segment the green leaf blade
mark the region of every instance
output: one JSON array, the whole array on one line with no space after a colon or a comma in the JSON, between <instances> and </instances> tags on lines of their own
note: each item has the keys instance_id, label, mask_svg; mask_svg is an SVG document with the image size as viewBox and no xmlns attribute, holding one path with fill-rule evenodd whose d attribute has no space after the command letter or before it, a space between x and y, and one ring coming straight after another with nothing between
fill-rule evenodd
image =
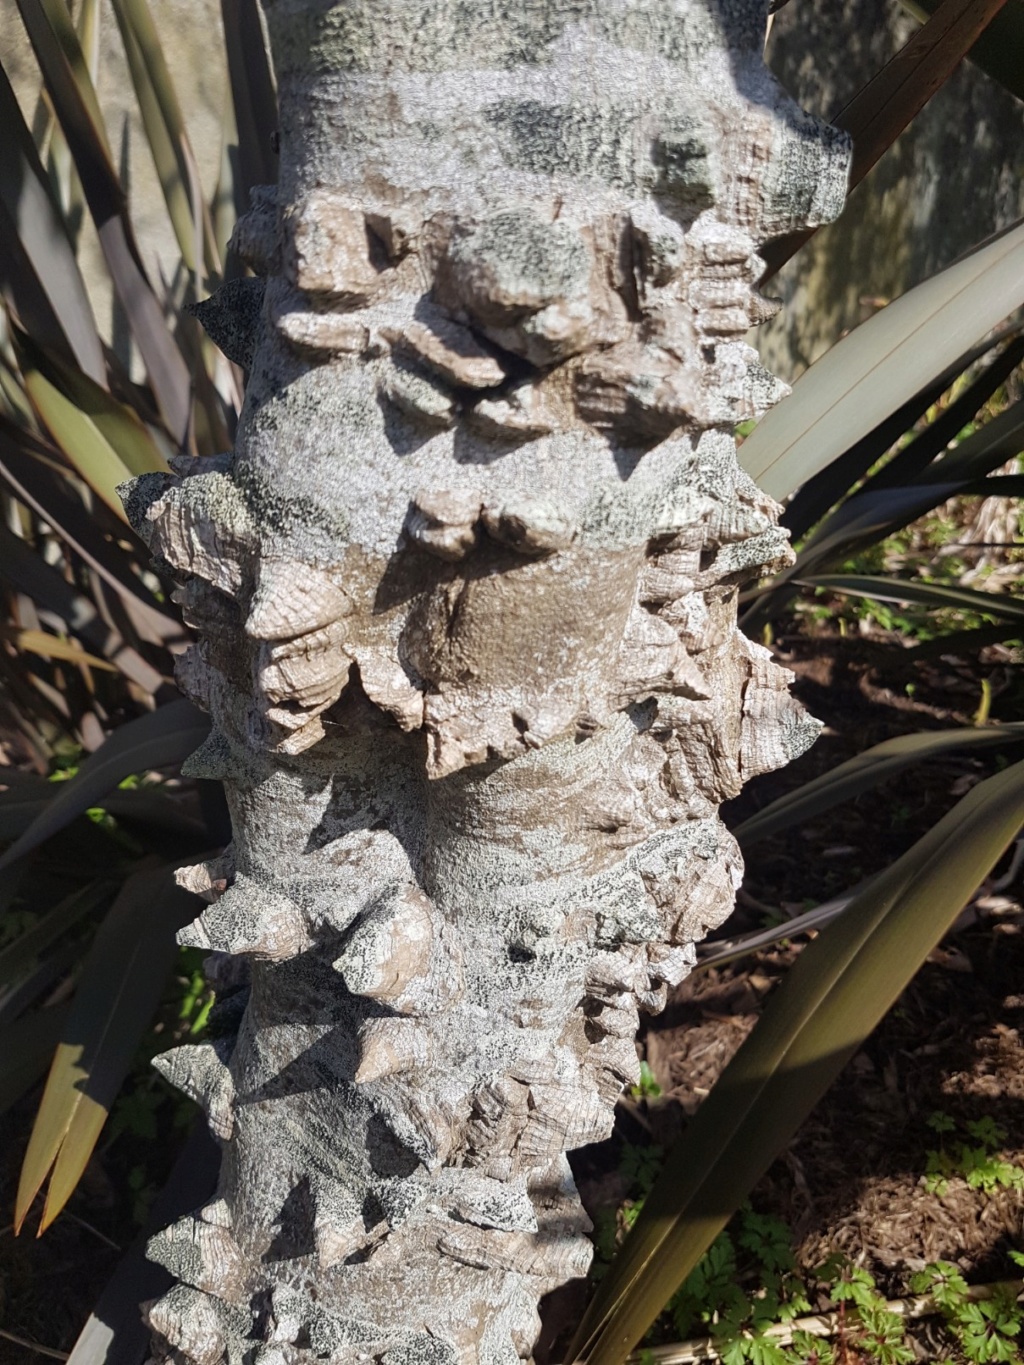
<instances>
[{"instance_id":1,"label":"green leaf blade","mask_svg":"<svg viewBox=\"0 0 1024 1365\"><path fill-rule=\"evenodd\" d=\"M1024 222L1018 224L890 304L834 346L795 383L792 394L766 415L739 449L742 467L773 497L783 499L871 431L903 403L934 381L935 372L954 361L971 343L996 326L1013 309L1024 303Z\"/></svg>"},{"instance_id":2,"label":"green leaf blade","mask_svg":"<svg viewBox=\"0 0 1024 1365\"><path fill-rule=\"evenodd\" d=\"M23 1164L16 1200L15 1225L20 1229L38 1192L50 1178L39 1231L45 1230L65 1205L84 1170L143 1033L157 1005L164 980L175 956L175 934L195 913L198 900L175 885L171 867L141 869L128 879L104 920L88 956L59 1042Z\"/></svg>"},{"instance_id":3,"label":"green leaf blade","mask_svg":"<svg viewBox=\"0 0 1024 1365\"><path fill-rule=\"evenodd\" d=\"M770 837L808 818L813 818L877 785L911 765L955 750L1007 746L1024 743L1024 723L1012 723L1001 727L936 731L899 736L878 744L771 803L734 829L733 833L743 848L751 847L759 840Z\"/></svg>"},{"instance_id":4,"label":"green leaf blade","mask_svg":"<svg viewBox=\"0 0 1024 1365\"><path fill-rule=\"evenodd\" d=\"M46 807L0 859L0 871L42 843L89 808L98 804L127 776L150 769L180 763L204 740L209 731L209 720L187 701L179 700L122 726L111 735L101 747L84 761L75 777L61 784Z\"/></svg>"},{"instance_id":5,"label":"green leaf blade","mask_svg":"<svg viewBox=\"0 0 1024 1365\"><path fill-rule=\"evenodd\" d=\"M964 610L1016 622L1024 620L1024 601L1010 596L945 585L903 580L882 575L824 574L809 576L794 580L797 585L898 603L917 603L933 609L948 608Z\"/></svg>"}]
</instances>

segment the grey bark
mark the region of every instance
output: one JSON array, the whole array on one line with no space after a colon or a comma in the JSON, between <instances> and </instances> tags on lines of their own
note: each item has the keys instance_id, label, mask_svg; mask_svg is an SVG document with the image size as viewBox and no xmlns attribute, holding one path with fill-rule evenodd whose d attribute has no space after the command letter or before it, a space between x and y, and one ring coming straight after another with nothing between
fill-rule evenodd
<instances>
[{"instance_id":1,"label":"grey bark","mask_svg":"<svg viewBox=\"0 0 1024 1365\"><path fill-rule=\"evenodd\" d=\"M181 874L211 902L181 941L210 949L223 990L221 1037L159 1058L161 1071L204 1106L225 1154L218 1198L159 1236L150 1250L181 1282L147 1311L159 1354L197 1363L510 1365L533 1354L541 1294L586 1272L592 1251L565 1152L610 1134L617 1095L636 1078L638 1010L657 1010L694 963L694 943L730 912L741 863L716 809L748 779L801 753L818 728L788 699L786 673L735 628L738 584L790 558L775 506L738 470L732 429L780 394L741 338L772 306L757 293L758 241L835 215L845 195L845 141L799 112L762 68L763 6L754 0L391 0L274 0L266 6L281 92L282 184L259 195L235 242L261 279L235 285L205 308L208 329L252 370L235 452L133 485L128 514L175 576L199 640L179 669L182 687L211 711L215 730L190 770L225 782L235 839L224 859Z\"/></svg>"}]
</instances>

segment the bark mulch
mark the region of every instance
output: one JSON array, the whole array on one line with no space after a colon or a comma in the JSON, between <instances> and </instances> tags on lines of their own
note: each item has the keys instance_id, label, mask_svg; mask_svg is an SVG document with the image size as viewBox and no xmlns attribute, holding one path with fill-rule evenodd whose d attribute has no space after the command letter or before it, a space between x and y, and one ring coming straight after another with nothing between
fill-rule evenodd
<instances>
[{"instance_id":1,"label":"bark mulch","mask_svg":"<svg viewBox=\"0 0 1024 1365\"><path fill-rule=\"evenodd\" d=\"M929 1192L923 1181L930 1150L939 1150L942 1139L926 1122L933 1113L947 1115L967 1137L966 1123L990 1118L1008 1133L998 1155L1024 1166L1024 938L1019 910L957 936L951 950L935 954L809 1118L783 1158L775 1164L753 1194L756 1208L782 1217L795 1231L799 1261L809 1268L836 1250L865 1265L891 1297L906 1292L906 1277L936 1258L956 1261L971 1280L1006 1277L1006 1250L1021 1245L1024 1192L999 1186L988 1194L954 1174L942 1196ZM795 954L791 951L761 955L751 967L698 973L682 985L666 1019L648 1029L646 1058L666 1094L646 1107L652 1139L665 1147L682 1127L756 1021L765 1000ZM957 1140L953 1132L943 1139L947 1147Z\"/></svg>"}]
</instances>

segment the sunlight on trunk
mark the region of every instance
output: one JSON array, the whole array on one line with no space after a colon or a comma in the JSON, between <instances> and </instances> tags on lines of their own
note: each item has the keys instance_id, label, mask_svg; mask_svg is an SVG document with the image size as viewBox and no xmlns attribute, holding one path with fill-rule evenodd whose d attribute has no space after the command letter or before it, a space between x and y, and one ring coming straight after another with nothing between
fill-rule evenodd
<instances>
[{"instance_id":1,"label":"sunlight on trunk","mask_svg":"<svg viewBox=\"0 0 1024 1365\"><path fill-rule=\"evenodd\" d=\"M756 0L344 0L272 0L266 6L281 96L281 187L259 190L233 244L258 277L228 285L202 309L209 333L251 372L235 452L136 480L125 501L132 522L181 584L180 599L199 640L179 665L179 684L213 716L213 735L187 770L225 782L235 837L222 859L179 874L210 903L180 941L209 951L219 996L216 1040L164 1054L159 1069L204 1106L225 1154L217 1199L156 1237L149 1249L181 1282L147 1311L158 1358L214 1364L516 1365L534 1352L541 1296L588 1271L592 1247L565 1153L610 1135L617 1096L636 1079L638 1011L657 1011L694 964L694 944L730 913L741 861L716 809L750 778L798 756L818 731L787 694L788 674L736 630L737 586L790 562L776 507L737 467L733 430L782 396L743 337L774 308L756 289L764 240L835 216L846 192L847 141L794 106L763 68L764 6Z\"/></svg>"}]
</instances>

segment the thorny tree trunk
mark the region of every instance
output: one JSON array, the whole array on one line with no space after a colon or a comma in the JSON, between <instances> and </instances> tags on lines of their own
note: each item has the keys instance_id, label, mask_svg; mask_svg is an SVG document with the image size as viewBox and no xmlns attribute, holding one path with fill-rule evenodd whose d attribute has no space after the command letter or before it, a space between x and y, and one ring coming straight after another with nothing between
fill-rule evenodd
<instances>
[{"instance_id":1,"label":"thorny tree trunk","mask_svg":"<svg viewBox=\"0 0 1024 1365\"><path fill-rule=\"evenodd\" d=\"M729 913L741 867L716 811L750 776L781 765L808 746L817 728L787 697L787 675L735 628L737 585L790 558L775 506L738 470L732 428L780 396L741 337L773 309L756 291L758 242L835 215L844 199L847 148L841 137L801 114L763 69L764 0L268 0L267 11L281 93L281 188L258 193L234 243L262 280L229 285L207 308L208 329L252 371L235 452L136 482L127 498L131 518L175 577L200 642L185 658L180 683L212 713L214 732L190 770L226 784L235 838L223 860L181 874L211 902L181 941L212 950L222 990L220 1038L165 1054L159 1068L204 1106L225 1154L217 1199L157 1237L150 1250L181 1282L148 1310L159 1353L192 1363L510 1365L532 1356L541 1295L586 1271L592 1252L565 1151L607 1137L621 1087L635 1080L638 1010L657 1010L694 963L694 943Z\"/></svg>"}]
</instances>

